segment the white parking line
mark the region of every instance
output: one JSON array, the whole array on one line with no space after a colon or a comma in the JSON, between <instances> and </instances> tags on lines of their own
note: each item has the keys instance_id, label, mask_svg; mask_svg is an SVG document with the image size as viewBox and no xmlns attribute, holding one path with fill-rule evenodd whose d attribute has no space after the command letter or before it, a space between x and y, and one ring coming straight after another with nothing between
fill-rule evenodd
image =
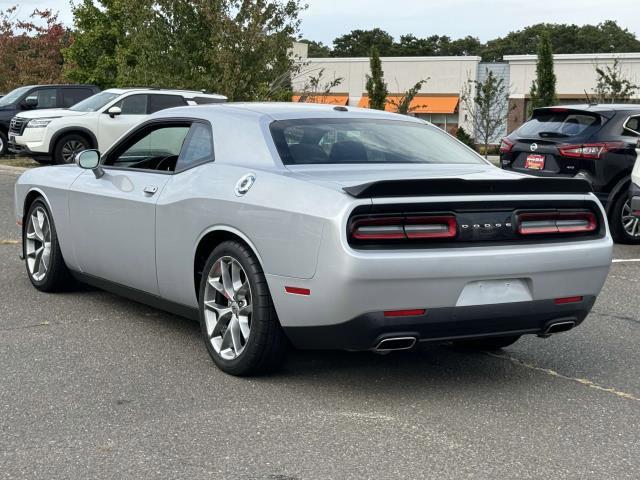
<instances>
[{"instance_id":1,"label":"white parking line","mask_svg":"<svg viewBox=\"0 0 640 480\"><path fill-rule=\"evenodd\" d=\"M618 263L635 262L640 262L640 259L613 259L612 262L614 263Z\"/></svg>"}]
</instances>

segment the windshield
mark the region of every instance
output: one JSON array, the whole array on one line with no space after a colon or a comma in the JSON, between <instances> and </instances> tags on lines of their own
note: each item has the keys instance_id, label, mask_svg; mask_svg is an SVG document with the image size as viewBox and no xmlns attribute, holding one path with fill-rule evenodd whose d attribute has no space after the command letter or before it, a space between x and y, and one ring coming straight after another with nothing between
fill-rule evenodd
<instances>
[{"instance_id":1,"label":"windshield","mask_svg":"<svg viewBox=\"0 0 640 480\"><path fill-rule=\"evenodd\" d=\"M28 87L24 87L16 88L0 99L0 106L4 106L13 104L17 100L23 95L29 91L32 87L26 86Z\"/></svg>"},{"instance_id":2,"label":"windshield","mask_svg":"<svg viewBox=\"0 0 640 480\"><path fill-rule=\"evenodd\" d=\"M370 119L352 119L312 119L277 121L270 125L271 133L283 163L288 165L311 164L354 164L425 163L429 164L460 163L472 164L483 163L482 159L468 148L437 127L425 124L405 121Z\"/></svg>"},{"instance_id":3,"label":"windshield","mask_svg":"<svg viewBox=\"0 0 640 480\"><path fill-rule=\"evenodd\" d=\"M105 91L94 95L72 106L69 110L83 112L94 112L100 109L114 99L120 96L122 93L118 93Z\"/></svg>"},{"instance_id":4,"label":"windshield","mask_svg":"<svg viewBox=\"0 0 640 480\"><path fill-rule=\"evenodd\" d=\"M568 138L586 135L590 135L604 123L603 117L595 113L578 111L549 109L542 109L544 110L535 111L532 118L517 130L517 134L523 137L556 138Z\"/></svg>"}]
</instances>

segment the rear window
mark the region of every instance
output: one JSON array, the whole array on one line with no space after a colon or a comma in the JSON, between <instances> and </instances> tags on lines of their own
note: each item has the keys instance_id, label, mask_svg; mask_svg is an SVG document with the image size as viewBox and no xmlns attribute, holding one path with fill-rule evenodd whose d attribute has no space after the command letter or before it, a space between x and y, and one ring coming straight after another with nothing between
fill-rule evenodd
<instances>
[{"instance_id":1,"label":"rear window","mask_svg":"<svg viewBox=\"0 0 640 480\"><path fill-rule=\"evenodd\" d=\"M440 129L430 125L415 122L388 120L352 119L311 119L276 121L269 126L279 154L284 164L290 165L311 164L354 164L417 163L483 163L481 157Z\"/></svg>"},{"instance_id":2,"label":"rear window","mask_svg":"<svg viewBox=\"0 0 640 480\"><path fill-rule=\"evenodd\" d=\"M601 116L595 113L570 110L563 111L555 110L539 110L534 112L533 117L519 128L516 133L523 137L556 138L566 138L590 135L602 126L606 120Z\"/></svg>"}]
</instances>

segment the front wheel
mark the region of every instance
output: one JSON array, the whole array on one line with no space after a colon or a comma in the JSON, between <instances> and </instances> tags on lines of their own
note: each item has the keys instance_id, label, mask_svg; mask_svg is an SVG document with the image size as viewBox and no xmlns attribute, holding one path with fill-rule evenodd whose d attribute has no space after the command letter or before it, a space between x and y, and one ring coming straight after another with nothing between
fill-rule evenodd
<instances>
[{"instance_id":1,"label":"front wheel","mask_svg":"<svg viewBox=\"0 0 640 480\"><path fill-rule=\"evenodd\" d=\"M28 275L31 282L36 289L45 292L49 292L67 289L72 283L72 279L64 261L59 245L55 226L51 214L43 200L37 199L31 206L25 218L25 225L23 235L23 251Z\"/></svg>"},{"instance_id":2,"label":"front wheel","mask_svg":"<svg viewBox=\"0 0 640 480\"><path fill-rule=\"evenodd\" d=\"M86 138L81 135L75 134L70 134L68 135L64 135L57 143L54 152L54 162L58 164L65 164L74 163L76 155L82 151L91 148Z\"/></svg>"},{"instance_id":3,"label":"front wheel","mask_svg":"<svg viewBox=\"0 0 640 480\"><path fill-rule=\"evenodd\" d=\"M613 239L616 243L627 244L640 244L640 218L634 216L631 207L630 197L624 192L616 197L613 204L609 221L610 228Z\"/></svg>"},{"instance_id":4,"label":"front wheel","mask_svg":"<svg viewBox=\"0 0 640 480\"><path fill-rule=\"evenodd\" d=\"M493 351L502 349L513 344L519 340L521 336L504 336L502 337L482 338L478 339L464 340L454 342L455 346L471 350L478 350Z\"/></svg>"},{"instance_id":5,"label":"front wheel","mask_svg":"<svg viewBox=\"0 0 640 480\"><path fill-rule=\"evenodd\" d=\"M199 302L201 330L208 351L213 360L220 369L228 374L240 376L264 373L275 369L280 365L286 352L287 341L280 325L273 305L264 274L257 258L246 245L235 241L226 241L215 248L206 263L200 284Z\"/></svg>"},{"instance_id":6,"label":"front wheel","mask_svg":"<svg viewBox=\"0 0 640 480\"><path fill-rule=\"evenodd\" d=\"M5 155L8 151L8 140L7 136L4 132L0 131L0 155Z\"/></svg>"}]
</instances>

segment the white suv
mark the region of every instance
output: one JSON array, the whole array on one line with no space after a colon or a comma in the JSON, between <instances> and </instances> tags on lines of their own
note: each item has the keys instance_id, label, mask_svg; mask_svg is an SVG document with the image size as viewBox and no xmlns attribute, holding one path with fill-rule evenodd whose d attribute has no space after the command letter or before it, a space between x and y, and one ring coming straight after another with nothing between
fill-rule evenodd
<instances>
[{"instance_id":1,"label":"white suv","mask_svg":"<svg viewBox=\"0 0 640 480\"><path fill-rule=\"evenodd\" d=\"M92 96L67 109L47 109L23 112L12 119L9 131L9 149L15 153L25 153L42 163L54 162L59 164L72 162L78 152L90 148L96 148L102 151L107 150L120 136L154 112L173 107L224 102L225 96L192 91L129 88L127 89L109 89Z\"/></svg>"}]
</instances>

